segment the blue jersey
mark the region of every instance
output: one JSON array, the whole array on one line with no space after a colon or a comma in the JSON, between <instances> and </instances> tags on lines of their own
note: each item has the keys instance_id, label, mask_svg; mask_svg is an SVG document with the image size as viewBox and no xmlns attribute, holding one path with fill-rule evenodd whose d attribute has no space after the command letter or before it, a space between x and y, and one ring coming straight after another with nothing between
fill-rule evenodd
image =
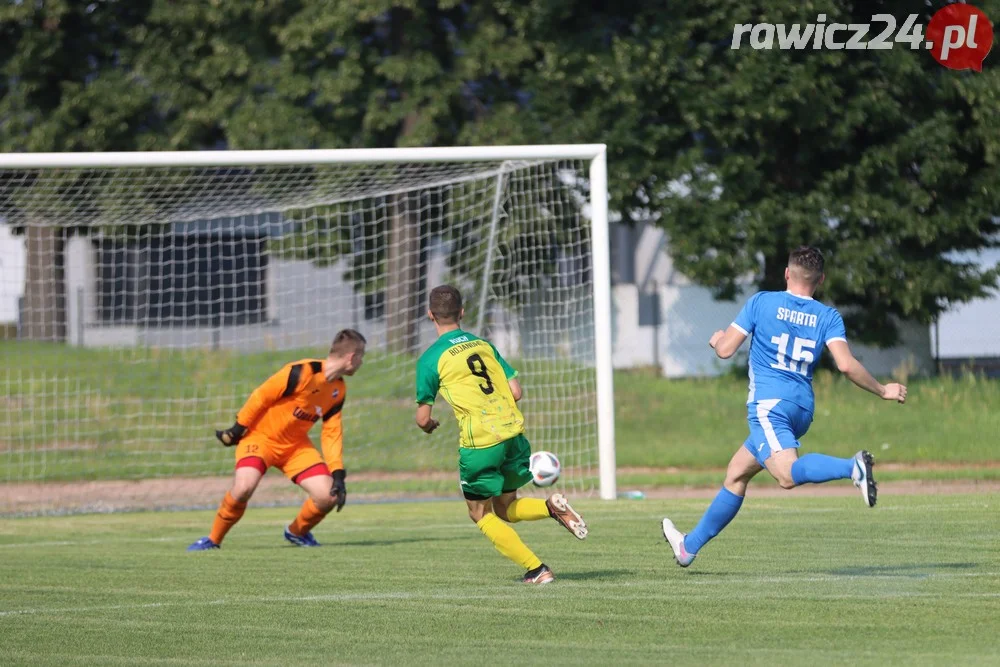
<instances>
[{"instance_id":1,"label":"blue jersey","mask_svg":"<svg viewBox=\"0 0 1000 667\"><path fill-rule=\"evenodd\" d=\"M786 292L758 292L749 299L732 324L750 338L748 404L764 400L777 399L794 403L812 414L814 406L812 374L824 346L834 340L846 341L846 333L842 317L837 310L808 297L794 295Z\"/></svg>"}]
</instances>

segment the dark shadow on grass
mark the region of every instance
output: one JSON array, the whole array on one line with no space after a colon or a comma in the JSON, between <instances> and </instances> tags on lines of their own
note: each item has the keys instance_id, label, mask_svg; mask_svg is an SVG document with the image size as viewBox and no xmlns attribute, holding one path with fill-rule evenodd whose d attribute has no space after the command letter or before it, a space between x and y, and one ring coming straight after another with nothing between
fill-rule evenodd
<instances>
[{"instance_id":1,"label":"dark shadow on grass","mask_svg":"<svg viewBox=\"0 0 1000 667\"><path fill-rule=\"evenodd\" d=\"M429 537L420 537L374 540L337 541L329 538L321 541L320 550L350 547L389 546L401 544L432 542L441 542L463 540L467 540L468 536L460 536L456 537L443 537L439 538ZM281 544L276 542L251 546L241 546L240 550L265 550L278 548L297 549L313 549L313 547L298 547L282 540Z\"/></svg>"},{"instance_id":2,"label":"dark shadow on grass","mask_svg":"<svg viewBox=\"0 0 1000 667\"><path fill-rule=\"evenodd\" d=\"M864 566L839 568L827 571L828 574L839 576L894 576L920 578L931 576L935 570L969 570L979 567L979 563L959 562L951 563L935 563L909 564L889 566Z\"/></svg>"},{"instance_id":3,"label":"dark shadow on grass","mask_svg":"<svg viewBox=\"0 0 1000 667\"><path fill-rule=\"evenodd\" d=\"M337 541L330 540L326 544L332 547L367 546L385 546L403 544L430 542L465 541L470 541L469 535L464 536L446 537L416 537L389 539L377 540L379 539L369 540Z\"/></svg>"},{"instance_id":4,"label":"dark shadow on grass","mask_svg":"<svg viewBox=\"0 0 1000 667\"><path fill-rule=\"evenodd\" d=\"M596 570L592 571L568 572L556 571L556 583L560 580L579 581L583 581L599 579L610 579L619 578L625 576L635 576L636 572L628 570Z\"/></svg>"}]
</instances>

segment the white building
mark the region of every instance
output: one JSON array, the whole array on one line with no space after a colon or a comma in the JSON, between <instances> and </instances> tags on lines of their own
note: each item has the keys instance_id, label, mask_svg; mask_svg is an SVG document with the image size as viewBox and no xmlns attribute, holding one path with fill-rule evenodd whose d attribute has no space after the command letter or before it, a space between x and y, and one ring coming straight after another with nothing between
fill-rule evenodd
<instances>
[{"instance_id":1,"label":"white building","mask_svg":"<svg viewBox=\"0 0 1000 667\"><path fill-rule=\"evenodd\" d=\"M239 349L276 349L314 345L317 333L343 326L364 326L378 346L381 331L363 303L344 279L345 261L321 269L306 261L270 259L261 291L267 294L266 311L257 321L213 328L145 327L126 322L96 321L93 314L100 309L98 256L92 239L74 237L67 240L65 274L67 297L67 341L73 345L214 345ZM725 372L734 361L720 362L706 343L712 332L729 325L742 303L715 300L708 289L694 284L674 269L663 232L653 225L640 225L633 229L612 225L612 299L613 363L616 368L658 366L667 377L708 376ZM884 377L902 366L918 372L933 372L935 350L939 348L941 360L1000 359L1000 295L975 301L944 314L939 322L939 340L925 327L904 325L902 345L887 351L852 345L855 354L875 373ZM0 324L18 321L18 299L23 295L25 268L24 240L0 224ZM429 250L427 282L433 284L442 280L446 270L442 247L436 245ZM519 349L526 330L504 330L501 324L493 334L500 349ZM319 311L313 306L319 298L350 305L335 311ZM1000 260L1000 250L982 255L984 266ZM434 333L427 325L421 331L422 344ZM561 341L560 345L582 345L589 341ZM551 340L540 342L536 345L553 345Z\"/></svg>"},{"instance_id":2,"label":"white building","mask_svg":"<svg viewBox=\"0 0 1000 667\"><path fill-rule=\"evenodd\" d=\"M25 269L25 246L23 238L12 234L10 227L0 223L0 324L16 323L18 319L18 303L24 291Z\"/></svg>"},{"instance_id":3,"label":"white building","mask_svg":"<svg viewBox=\"0 0 1000 667\"><path fill-rule=\"evenodd\" d=\"M666 377L717 375L726 371L735 361L720 361L706 343L714 331L726 328L742 306L742 301L716 301L708 289L695 284L676 270L667 250L667 240L663 231L654 225L642 224L630 230L615 225L613 231L613 275L618 279L613 288L614 360L615 367L659 366ZM854 344L851 350L873 373L884 376L903 366L913 372L931 373L934 369L930 333L926 327L904 324L901 328L902 343L894 348L882 350ZM1000 318L1000 298L991 301L986 307ZM752 294L753 286L748 282L743 298ZM1000 355L1000 349L995 349L993 354Z\"/></svg>"}]
</instances>

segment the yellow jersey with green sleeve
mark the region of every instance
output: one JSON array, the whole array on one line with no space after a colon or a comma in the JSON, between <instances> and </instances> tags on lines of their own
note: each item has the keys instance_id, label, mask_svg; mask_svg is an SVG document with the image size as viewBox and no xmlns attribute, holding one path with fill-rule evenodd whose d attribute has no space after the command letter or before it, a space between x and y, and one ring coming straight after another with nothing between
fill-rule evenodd
<instances>
[{"instance_id":1,"label":"yellow jersey with green sleeve","mask_svg":"<svg viewBox=\"0 0 1000 667\"><path fill-rule=\"evenodd\" d=\"M460 447L476 449L490 447L524 433L524 418L517 406L507 381L517 376L517 371L506 362L492 343L459 329L443 334L418 360L416 378L416 402L432 406L439 391L454 410L460 429Z\"/></svg>"}]
</instances>

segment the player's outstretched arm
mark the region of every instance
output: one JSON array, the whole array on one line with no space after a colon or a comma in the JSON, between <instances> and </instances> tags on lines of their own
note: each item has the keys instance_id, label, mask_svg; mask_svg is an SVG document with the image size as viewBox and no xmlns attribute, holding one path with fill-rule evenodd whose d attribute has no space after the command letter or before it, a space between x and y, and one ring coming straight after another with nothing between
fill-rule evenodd
<instances>
[{"instance_id":1,"label":"player's outstretched arm","mask_svg":"<svg viewBox=\"0 0 1000 667\"><path fill-rule=\"evenodd\" d=\"M215 435L224 446L233 446L238 444L241 439L245 434L247 430L245 426L236 421L232 426L224 430L216 430Z\"/></svg>"},{"instance_id":2,"label":"player's outstretched arm","mask_svg":"<svg viewBox=\"0 0 1000 667\"><path fill-rule=\"evenodd\" d=\"M715 351L718 357L724 359L732 357L746 339L747 337L746 333L735 326L730 325L726 331L719 330L714 333L710 339L709 344Z\"/></svg>"},{"instance_id":3,"label":"player's outstretched arm","mask_svg":"<svg viewBox=\"0 0 1000 667\"><path fill-rule=\"evenodd\" d=\"M842 340L833 340L827 344L837 365L838 370L846 376L857 386L886 400L893 400L903 404L905 401L907 390L906 386L898 383L891 383L884 385L878 382L852 354L847 343Z\"/></svg>"},{"instance_id":4,"label":"player's outstretched arm","mask_svg":"<svg viewBox=\"0 0 1000 667\"><path fill-rule=\"evenodd\" d=\"M236 420L232 426L224 430L215 430L216 437L226 447L237 445L247 431L267 409L281 398L293 394L299 384L302 372L302 364L295 364L281 369L257 387L237 414Z\"/></svg>"},{"instance_id":5,"label":"player's outstretched arm","mask_svg":"<svg viewBox=\"0 0 1000 667\"><path fill-rule=\"evenodd\" d=\"M431 415L433 406L426 404L420 404L417 409L416 414L416 423L419 428L428 434L432 433L439 425L439 422L434 419Z\"/></svg>"}]
</instances>

